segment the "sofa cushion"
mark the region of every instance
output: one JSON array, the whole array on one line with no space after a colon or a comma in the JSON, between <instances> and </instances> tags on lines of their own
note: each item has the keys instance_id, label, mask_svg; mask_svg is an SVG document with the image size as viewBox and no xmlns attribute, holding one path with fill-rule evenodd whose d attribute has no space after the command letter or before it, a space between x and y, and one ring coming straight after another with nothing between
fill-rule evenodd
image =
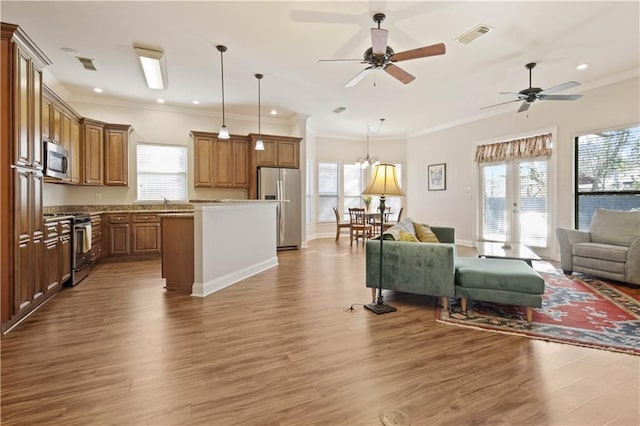
<instances>
[{"instance_id":1,"label":"sofa cushion","mask_svg":"<svg viewBox=\"0 0 640 426\"><path fill-rule=\"evenodd\" d=\"M593 258L613 261L618 262L626 262L628 250L627 246L596 243L577 243L572 246L572 252L573 256Z\"/></svg>"},{"instance_id":2,"label":"sofa cushion","mask_svg":"<svg viewBox=\"0 0 640 426\"><path fill-rule=\"evenodd\" d=\"M633 240L640 234L640 211L621 211L602 209L596 209L590 225L591 241L597 243L620 245L629 246Z\"/></svg>"},{"instance_id":3,"label":"sofa cushion","mask_svg":"<svg viewBox=\"0 0 640 426\"><path fill-rule=\"evenodd\" d=\"M531 294L542 294L544 291L544 279L534 270L521 260L466 257L457 257L455 260L455 267L456 285L461 287L483 289L498 290Z\"/></svg>"},{"instance_id":4,"label":"sofa cushion","mask_svg":"<svg viewBox=\"0 0 640 426\"><path fill-rule=\"evenodd\" d=\"M439 240L428 224L414 223L415 232L417 239L421 242L426 242L439 243Z\"/></svg>"},{"instance_id":5,"label":"sofa cushion","mask_svg":"<svg viewBox=\"0 0 640 426\"><path fill-rule=\"evenodd\" d=\"M399 241L410 242L416 242L420 241L416 238L416 236L407 232L403 230L402 229L399 233Z\"/></svg>"}]
</instances>

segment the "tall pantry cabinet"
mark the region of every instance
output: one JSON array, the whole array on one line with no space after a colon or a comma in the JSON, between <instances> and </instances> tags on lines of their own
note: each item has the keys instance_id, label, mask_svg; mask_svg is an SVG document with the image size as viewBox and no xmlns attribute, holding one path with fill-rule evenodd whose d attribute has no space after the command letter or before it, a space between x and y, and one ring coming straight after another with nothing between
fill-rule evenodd
<instances>
[{"instance_id":1,"label":"tall pantry cabinet","mask_svg":"<svg viewBox=\"0 0 640 426\"><path fill-rule=\"evenodd\" d=\"M42 109L42 68L51 63L47 57L18 26L1 22L0 107L0 315L3 332L16 323L46 298L43 291L43 236L42 194L43 178Z\"/></svg>"}]
</instances>

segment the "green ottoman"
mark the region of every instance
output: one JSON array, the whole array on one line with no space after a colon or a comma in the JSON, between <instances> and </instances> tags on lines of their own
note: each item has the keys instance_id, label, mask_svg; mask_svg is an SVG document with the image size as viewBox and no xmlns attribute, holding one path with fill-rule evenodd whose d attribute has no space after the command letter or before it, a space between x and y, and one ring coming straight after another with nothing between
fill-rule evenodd
<instances>
[{"instance_id":1,"label":"green ottoman","mask_svg":"<svg viewBox=\"0 0 640 426\"><path fill-rule=\"evenodd\" d=\"M534 270L523 261L507 259L464 257L455 257L455 291L456 297L460 297L463 311L466 312L467 304L467 299L522 306L527 306L527 319L530 323L532 317L532 307L542 307L542 295L544 291L544 279Z\"/></svg>"}]
</instances>

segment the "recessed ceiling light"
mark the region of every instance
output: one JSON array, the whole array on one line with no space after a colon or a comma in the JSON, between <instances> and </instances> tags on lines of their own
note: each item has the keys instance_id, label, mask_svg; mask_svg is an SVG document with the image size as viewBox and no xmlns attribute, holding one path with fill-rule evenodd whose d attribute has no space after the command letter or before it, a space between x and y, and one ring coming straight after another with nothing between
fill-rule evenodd
<instances>
[{"instance_id":1,"label":"recessed ceiling light","mask_svg":"<svg viewBox=\"0 0 640 426\"><path fill-rule=\"evenodd\" d=\"M103 89L99 88L100 87L95 87L93 90L94 92L99 93L103 93Z\"/></svg>"},{"instance_id":2,"label":"recessed ceiling light","mask_svg":"<svg viewBox=\"0 0 640 426\"><path fill-rule=\"evenodd\" d=\"M584 70L588 68L591 65L587 63L583 63L576 66L577 71L578 70Z\"/></svg>"},{"instance_id":3,"label":"recessed ceiling light","mask_svg":"<svg viewBox=\"0 0 640 426\"><path fill-rule=\"evenodd\" d=\"M193 100L192 103L196 105L200 104L200 101L196 100Z\"/></svg>"},{"instance_id":4,"label":"recessed ceiling light","mask_svg":"<svg viewBox=\"0 0 640 426\"><path fill-rule=\"evenodd\" d=\"M271 109L270 114L273 115L277 115L278 113L279 112L275 109Z\"/></svg>"},{"instance_id":5,"label":"recessed ceiling light","mask_svg":"<svg viewBox=\"0 0 640 426\"><path fill-rule=\"evenodd\" d=\"M158 98L157 101L157 103L165 103L165 100L161 98Z\"/></svg>"}]
</instances>

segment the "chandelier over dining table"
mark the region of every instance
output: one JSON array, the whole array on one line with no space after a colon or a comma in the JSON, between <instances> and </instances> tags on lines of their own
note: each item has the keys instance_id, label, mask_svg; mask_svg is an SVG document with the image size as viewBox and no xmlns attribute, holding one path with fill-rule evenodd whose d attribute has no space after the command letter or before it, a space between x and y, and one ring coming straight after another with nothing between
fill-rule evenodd
<instances>
[{"instance_id":1,"label":"chandelier over dining table","mask_svg":"<svg viewBox=\"0 0 640 426\"><path fill-rule=\"evenodd\" d=\"M375 156L370 156L369 151L369 140L371 134L378 134L385 120L384 118L380 118L378 127L373 133L371 130L369 124L367 124L366 145L367 145L366 150L366 157L359 157L356 159L357 163L362 169L366 169L370 166L374 166L380 163L379 157Z\"/></svg>"}]
</instances>

